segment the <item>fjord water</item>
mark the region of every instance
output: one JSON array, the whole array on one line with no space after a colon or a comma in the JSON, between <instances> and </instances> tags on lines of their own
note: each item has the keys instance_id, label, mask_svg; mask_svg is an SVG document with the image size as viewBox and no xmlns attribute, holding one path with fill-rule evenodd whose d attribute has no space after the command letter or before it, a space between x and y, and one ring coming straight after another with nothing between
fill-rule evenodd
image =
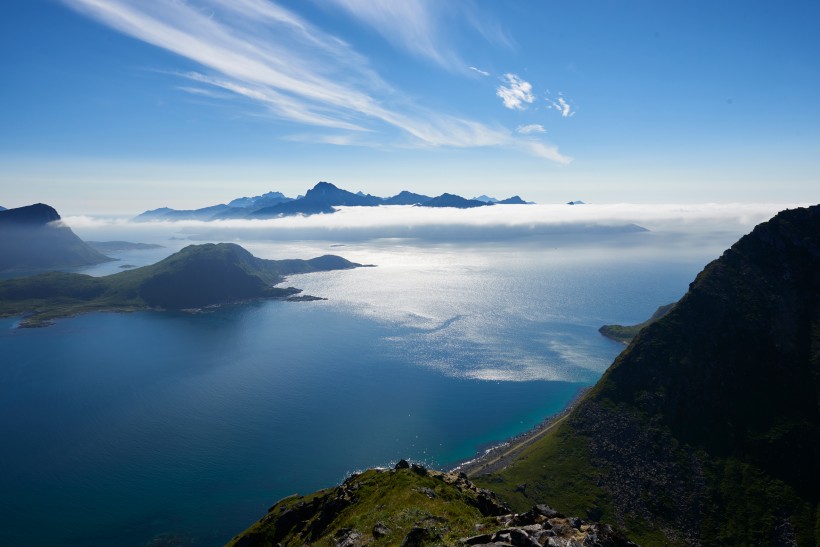
<instances>
[{"instance_id":1,"label":"fjord water","mask_svg":"<svg viewBox=\"0 0 820 547\"><path fill-rule=\"evenodd\" d=\"M449 467L486 446L525 431L566 406L581 387L593 383L623 347L596 333L602 322L641 322L658 306L678 299L704 263L715 257L721 244L669 250L670 241L647 234L634 234L570 247L550 239L521 243L456 245L387 241L332 246L327 242L247 243L249 250L265 258L307 257L329 252L378 267L295 276L287 282L329 300L316 302L260 302L231 306L200 314L170 313L96 314L63 320L45 329L15 329L15 319L0 320L0 437L5 441L0 456L0 544L118 545L175 544L219 545L244 528L280 497L332 485L354 470L410 458L438 467ZM127 260L139 264L140 254L131 252Z\"/></svg>"}]
</instances>

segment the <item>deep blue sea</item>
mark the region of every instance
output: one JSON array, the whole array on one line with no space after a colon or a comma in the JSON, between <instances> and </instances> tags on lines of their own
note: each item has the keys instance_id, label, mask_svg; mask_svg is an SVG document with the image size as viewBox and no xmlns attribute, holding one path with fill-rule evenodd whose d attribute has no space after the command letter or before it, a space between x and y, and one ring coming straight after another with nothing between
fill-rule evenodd
<instances>
[{"instance_id":1,"label":"deep blue sea","mask_svg":"<svg viewBox=\"0 0 820 547\"><path fill-rule=\"evenodd\" d=\"M391 241L336 244L328 242L247 242L248 249L265 258L307 257L330 252L378 267L295 276L286 282L329 300L313 302L260 302L226 307L207 313L94 314L63 320L43 329L16 329L16 319L0 319L0 493L0 545L143 545L169 536L199 546L220 545L259 518L278 498L336 484L352 471L408 458L445 469L487 447L531 428L567 405L581 387L594 383L623 347L597 334L600 324L640 322L661 305L678 299L704 264L717 256L726 242L685 244L675 237L636 234L608 240L567 245L550 239L503 244L455 244ZM174 240L163 250L125 253L120 259L136 265L153 262L182 245ZM97 275L116 271L116 263L88 270Z\"/></svg>"}]
</instances>

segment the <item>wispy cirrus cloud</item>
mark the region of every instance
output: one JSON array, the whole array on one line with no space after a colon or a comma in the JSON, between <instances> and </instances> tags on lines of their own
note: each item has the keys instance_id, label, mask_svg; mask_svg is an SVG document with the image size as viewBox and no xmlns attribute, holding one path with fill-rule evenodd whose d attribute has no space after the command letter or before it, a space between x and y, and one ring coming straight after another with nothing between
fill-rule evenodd
<instances>
[{"instance_id":1,"label":"wispy cirrus cloud","mask_svg":"<svg viewBox=\"0 0 820 547\"><path fill-rule=\"evenodd\" d=\"M529 124L527 125L522 125L517 127L516 131L522 134L543 133L547 132L543 125L539 124Z\"/></svg>"},{"instance_id":2,"label":"wispy cirrus cloud","mask_svg":"<svg viewBox=\"0 0 820 547\"><path fill-rule=\"evenodd\" d=\"M496 91L496 95L501 98L505 107L514 110L524 110L527 106L535 101L535 97L532 92L532 85L515 74L508 73L502 76L507 85L500 85Z\"/></svg>"},{"instance_id":3,"label":"wispy cirrus cloud","mask_svg":"<svg viewBox=\"0 0 820 547\"><path fill-rule=\"evenodd\" d=\"M548 104L548 109L552 109L557 111L565 118L574 116L575 112L572 107L563 96L563 93L559 93L558 97L554 99L548 96L547 96L546 100Z\"/></svg>"},{"instance_id":4,"label":"wispy cirrus cloud","mask_svg":"<svg viewBox=\"0 0 820 547\"><path fill-rule=\"evenodd\" d=\"M493 18L485 16L473 3L466 0L458 2L443 2L436 0L323 0L342 9L357 20L371 28L396 47L416 56L429 60L453 72L463 71L465 66L452 42L452 35L458 29L465 26L481 35L484 39L502 46L510 47L512 42L503 30L494 23ZM470 68L480 73L484 71Z\"/></svg>"},{"instance_id":5,"label":"wispy cirrus cloud","mask_svg":"<svg viewBox=\"0 0 820 547\"><path fill-rule=\"evenodd\" d=\"M294 12L265 0L190 0L185 2L157 0L62 0L68 6L122 33L175 54L200 65L202 70L178 72L178 76L197 83L199 87L183 86L183 91L202 96L211 91L226 92L263 108L272 115L285 121L333 130L379 134L382 145L462 148L492 146L517 148L554 161L566 160L561 154L546 153L504 128L491 126L474 120L437 111L415 104L385 82L370 66L367 59L342 40L321 30ZM332 136L318 141L329 143L358 145L362 139ZM398 130L398 137L383 138Z\"/></svg>"},{"instance_id":6,"label":"wispy cirrus cloud","mask_svg":"<svg viewBox=\"0 0 820 547\"><path fill-rule=\"evenodd\" d=\"M468 69L473 71L483 76L490 76L490 73L473 66L469 66Z\"/></svg>"}]
</instances>

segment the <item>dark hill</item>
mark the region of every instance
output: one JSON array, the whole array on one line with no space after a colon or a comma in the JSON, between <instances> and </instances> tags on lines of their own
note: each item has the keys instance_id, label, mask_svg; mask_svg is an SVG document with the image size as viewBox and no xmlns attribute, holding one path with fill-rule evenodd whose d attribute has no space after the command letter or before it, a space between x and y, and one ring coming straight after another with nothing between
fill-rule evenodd
<instances>
[{"instance_id":1,"label":"dark hill","mask_svg":"<svg viewBox=\"0 0 820 547\"><path fill-rule=\"evenodd\" d=\"M687 293L667 315L643 329L557 431L532 446L507 470L486 480L521 507L543 497L564 511L584 512L627 527L639 539L648 543L719 545L815 545L820 536L816 512L820 498L820 306L820 206L785 211L757 227L709 265L697 277Z\"/></svg>"},{"instance_id":2,"label":"dark hill","mask_svg":"<svg viewBox=\"0 0 820 547\"><path fill-rule=\"evenodd\" d=\"M299 289L272 287L291 274L354 268L359 266L340 257L329 255L308 260L267 260L258 258L236 244L222 243L218 244L191 245L155 264L99 278L78 274L47 274L0 282L0 315L17 315L29 312L28 324L37 324L58 317L96 310L135 310L149 308L178 309L199 308L258 298L283 298L299 293Z\"/></svg>"},{"instance_id":3,"label":"dark hill","mask_svg":"<svg viewBox=\"0 0 820 547\"><path fill-rule=\"evenodd\" d=\"M113 260L95 250L85 243L67 226L60 222L61 218L55 209L45 204L37 204L18 208L0 211L0 271L28 271L71 268L91 265Z\"/></svg>"},{"instance_id":4,"label":"dark hill","mask_svg":"<svg viewBox=\"0 0 820 547\"><path fill-rule=\"evenodd\" d=\"M448 207L464 209L486 206L492 206L494 203L467 199L460 196L447 193L441 195L419 205L425 207L435 207L439 208L444 207Z\"/></svg>"}]
</instances>

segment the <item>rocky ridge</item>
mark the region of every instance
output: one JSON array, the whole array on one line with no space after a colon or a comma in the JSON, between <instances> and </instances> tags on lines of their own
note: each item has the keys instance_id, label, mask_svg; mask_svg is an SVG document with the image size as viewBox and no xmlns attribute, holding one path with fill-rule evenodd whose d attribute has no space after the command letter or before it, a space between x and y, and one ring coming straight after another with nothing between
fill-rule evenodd
<instances>
[{"instance_id":1,"label":"rocky ridge","mask_svg":"<svg viewBox=\"0 0 820 547\"><path fill-rule=\"evenodd\" d=\"M477 487L462 473L436 471L402 460L393 469L371 470L352 475L339 486L306 497L292 496L282 500L269 509L268 514L230 544L238 547L318 544L339 547L360 547L366 545L400 545L408 547L429 545L567 547L593 546L626 547L635 545L608 525L588 522L562 514L542 503L521 514L516 514L491 491ZM401 500L401 506L393 506L394 500Z\"/></svg>"}]
</instances>

